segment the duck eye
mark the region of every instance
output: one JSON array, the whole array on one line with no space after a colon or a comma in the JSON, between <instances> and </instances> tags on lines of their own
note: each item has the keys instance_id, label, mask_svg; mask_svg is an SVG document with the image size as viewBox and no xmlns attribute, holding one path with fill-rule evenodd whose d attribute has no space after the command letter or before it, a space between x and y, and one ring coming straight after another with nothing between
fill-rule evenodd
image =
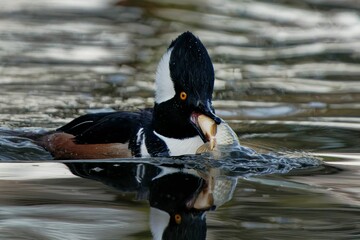
<instances>
[{"instance_id":1,"label":"duck eye","mask_svg":"<svg viewBox=\"0 0 360 240\"><path fill-rule=\"evenodd\" d=\"M184 101L185 99L186 101L187 96L188 95L184 92L181 92L180 95L180 99Z\"/></svg>"},{"instance_id":2,"label":"duck eye","mask_svg":"<svg viewBox=\"0 0 360 240\"><path fill-rule=\"evenodd\" d=\"M176 224L180 224L181 222L181 215L179 214L175 214L175 216L174 216Z\"/></svg>"}]
</instances>

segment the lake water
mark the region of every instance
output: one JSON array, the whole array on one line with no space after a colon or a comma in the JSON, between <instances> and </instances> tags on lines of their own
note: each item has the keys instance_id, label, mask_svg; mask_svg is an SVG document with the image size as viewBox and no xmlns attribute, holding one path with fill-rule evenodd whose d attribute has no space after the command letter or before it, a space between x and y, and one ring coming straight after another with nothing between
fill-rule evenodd
<instances>
[{"instance_id":1,"label":"lake water","mask_svg":"<svg viewBox=\"0 0 360 240\"><path fill-rule=\"evenodd\" d=\"M357 0L249 1L224 0L175 1L157 0L150 1L68 0L59 1L49 0L1 1L0 21L0 239L105 239L152 239L151 231L160 220L155 218L156 209L171 211L176 233L169 239L179 239L188 233L193 240L206 233L208 239L360 239L360 4ZM45 131L59 127L79 115L91 112L129 110L153 106L154 77L157 63L171 41L187 29L200 37L211 55L215 68L216 80L213 104L218 114L236 131L242 145L253 149L257 152L232 152L215 161L209 156L190 156L173 159L133 159L93 161L54 161L48 153L27 139L8 134L8 130L25 131Z\"/></svg>"}]
</instances>

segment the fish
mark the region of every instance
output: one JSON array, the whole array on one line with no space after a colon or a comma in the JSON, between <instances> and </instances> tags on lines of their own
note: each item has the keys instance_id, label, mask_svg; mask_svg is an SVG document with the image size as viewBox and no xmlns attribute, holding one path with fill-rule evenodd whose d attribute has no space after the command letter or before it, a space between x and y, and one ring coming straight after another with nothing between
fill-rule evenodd
<instances>
[{"instance_id":1,"label":"fish","mask_svg":"<svg viewBox=\"0 0 360 240\"><path fill-rule=\"evenodd\" d=\"M240 148L240 143L236 134L233 130L223 119L218 126L212 119L205 115L199 115L197 119L202 132L208 141L199 147L196 152L197 154L210 153L211 159L220 160L229 152L239 150ZM206 172L198 172L199 176L203 178L207 183L205 188L201 191L193 202L194 208L200 209L217 208L231 199L237 184L237 177L223 176L219 168L211 168Z\"/></svg>"}]
</instances>

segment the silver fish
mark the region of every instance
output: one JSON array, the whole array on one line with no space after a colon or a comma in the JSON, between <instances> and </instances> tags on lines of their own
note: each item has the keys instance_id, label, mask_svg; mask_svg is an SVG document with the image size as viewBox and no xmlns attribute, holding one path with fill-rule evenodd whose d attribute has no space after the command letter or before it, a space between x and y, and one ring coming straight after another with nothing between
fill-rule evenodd
<instances>
[{"instance_id":1,"label":"silver fish","mask_svg":"<svg viewBox=\"0 0 360 240\"><path fill-rule=\"evenodd\" d=\"M209 117L209 119L205 119L201 120L209 122L207 124L206 133L209 134L209 142L207 142L198 148L196 153L201 153L214 151L218 152L227 149L234 149L240 146L240 144L237 135L228 124L224 121L222 121L218 126L214 123L213 123L216 127L216 131L209 131L213 128L214 128L210 121L212 121Z\"/></svg>"}]
</instances>

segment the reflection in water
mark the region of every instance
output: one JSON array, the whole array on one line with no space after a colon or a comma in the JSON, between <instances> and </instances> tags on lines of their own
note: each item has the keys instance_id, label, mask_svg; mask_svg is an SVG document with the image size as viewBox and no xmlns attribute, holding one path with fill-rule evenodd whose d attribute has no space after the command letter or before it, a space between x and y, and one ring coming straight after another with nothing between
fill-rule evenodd
<instances>
[{"instance_id":1,"label":"reflection in water","mask_svg":"<svg viewBox=\"0 0 360 240\"><path fill-rule=\"evenodd\" d=\"M307 180L301 175L322 175L324 179L331 179L337 176L339 169L327 166L308 158L278 158L265 155L263 159L227 158L217 161L198 156L194 158L189 156L180 158L149 159L93 160L84 161L0 163L0 209L5 211L0 211L0 238L14 239L18 236L33 235L35 239L106 239L150 239L149 233L152 232L155 239L163 234L170 239L192 236L197 239L206 234L211 239L221 239L221 236L243 236L243 239L257 239L264 236L258 229L263 229L271 236L292 236L292 231L301 232L302 236L325 235L313 229L331 229L336 219L348 217L355 221L348 230L343 226L336 229L351 232L356 221L353 216L357 210L330 196L333 192L321 187L314 187L309 184L299 184L303 180ZM319 221L315 213L330 216L329 220ZM351 177L348 171L342 178ZM22 235L12 230L19 229ZM149 203L144 205L141 200L145 200ZM345 211L339 214L339 207ZM299 180L291 181L295 176ZM82 177L77 179L74 175Z\"/></svg>"},{"instance_id":2,"label":"reflection in water","mask_svg":"<svg viewBox=\"0 0 360 240\"><path fill-rule=\"evenodd\" d=\"M72 173L83 178L95 180L112 187L123 193L136 193L136 200L148 200L150 207L150 226L154 239L205 239L207 230L206 217L206 212L215 210L231 199L236 186L238 177L247 177L280 173L288 173L293 170L316 169L325 169L316 159L306 158L293 158L265 155L255 155L254 151L247 155L243 152L233 152L228 155L229 159L213 160L202 157L186 157L174 159L160 159L156 161L152 159L140 160L122 160L106 162L90 161L83 162L69 161L64 162L69 168Z\"/></svg>"},{"instance_id":3,"label":"reflection in water","mask_svg":"<svg viewBox=\"0 0 360 240\"><path fill-rule=\"evenodd\" d=\"M148 200L150 207L150 226L154 239L206 239L206 211L213 210L221 205L225 202L231 199L232 194L236 185L236 178L232 177L222 178L219 176L214 175L214 169L188 169L180 165L159 166L147 163L125 162L112 163L92 162L71 162L66 164L73 174L85 178L96 180L115 188L120 191L125 193L136 192L138 200Z\"/></svg>"}]
</instances>

